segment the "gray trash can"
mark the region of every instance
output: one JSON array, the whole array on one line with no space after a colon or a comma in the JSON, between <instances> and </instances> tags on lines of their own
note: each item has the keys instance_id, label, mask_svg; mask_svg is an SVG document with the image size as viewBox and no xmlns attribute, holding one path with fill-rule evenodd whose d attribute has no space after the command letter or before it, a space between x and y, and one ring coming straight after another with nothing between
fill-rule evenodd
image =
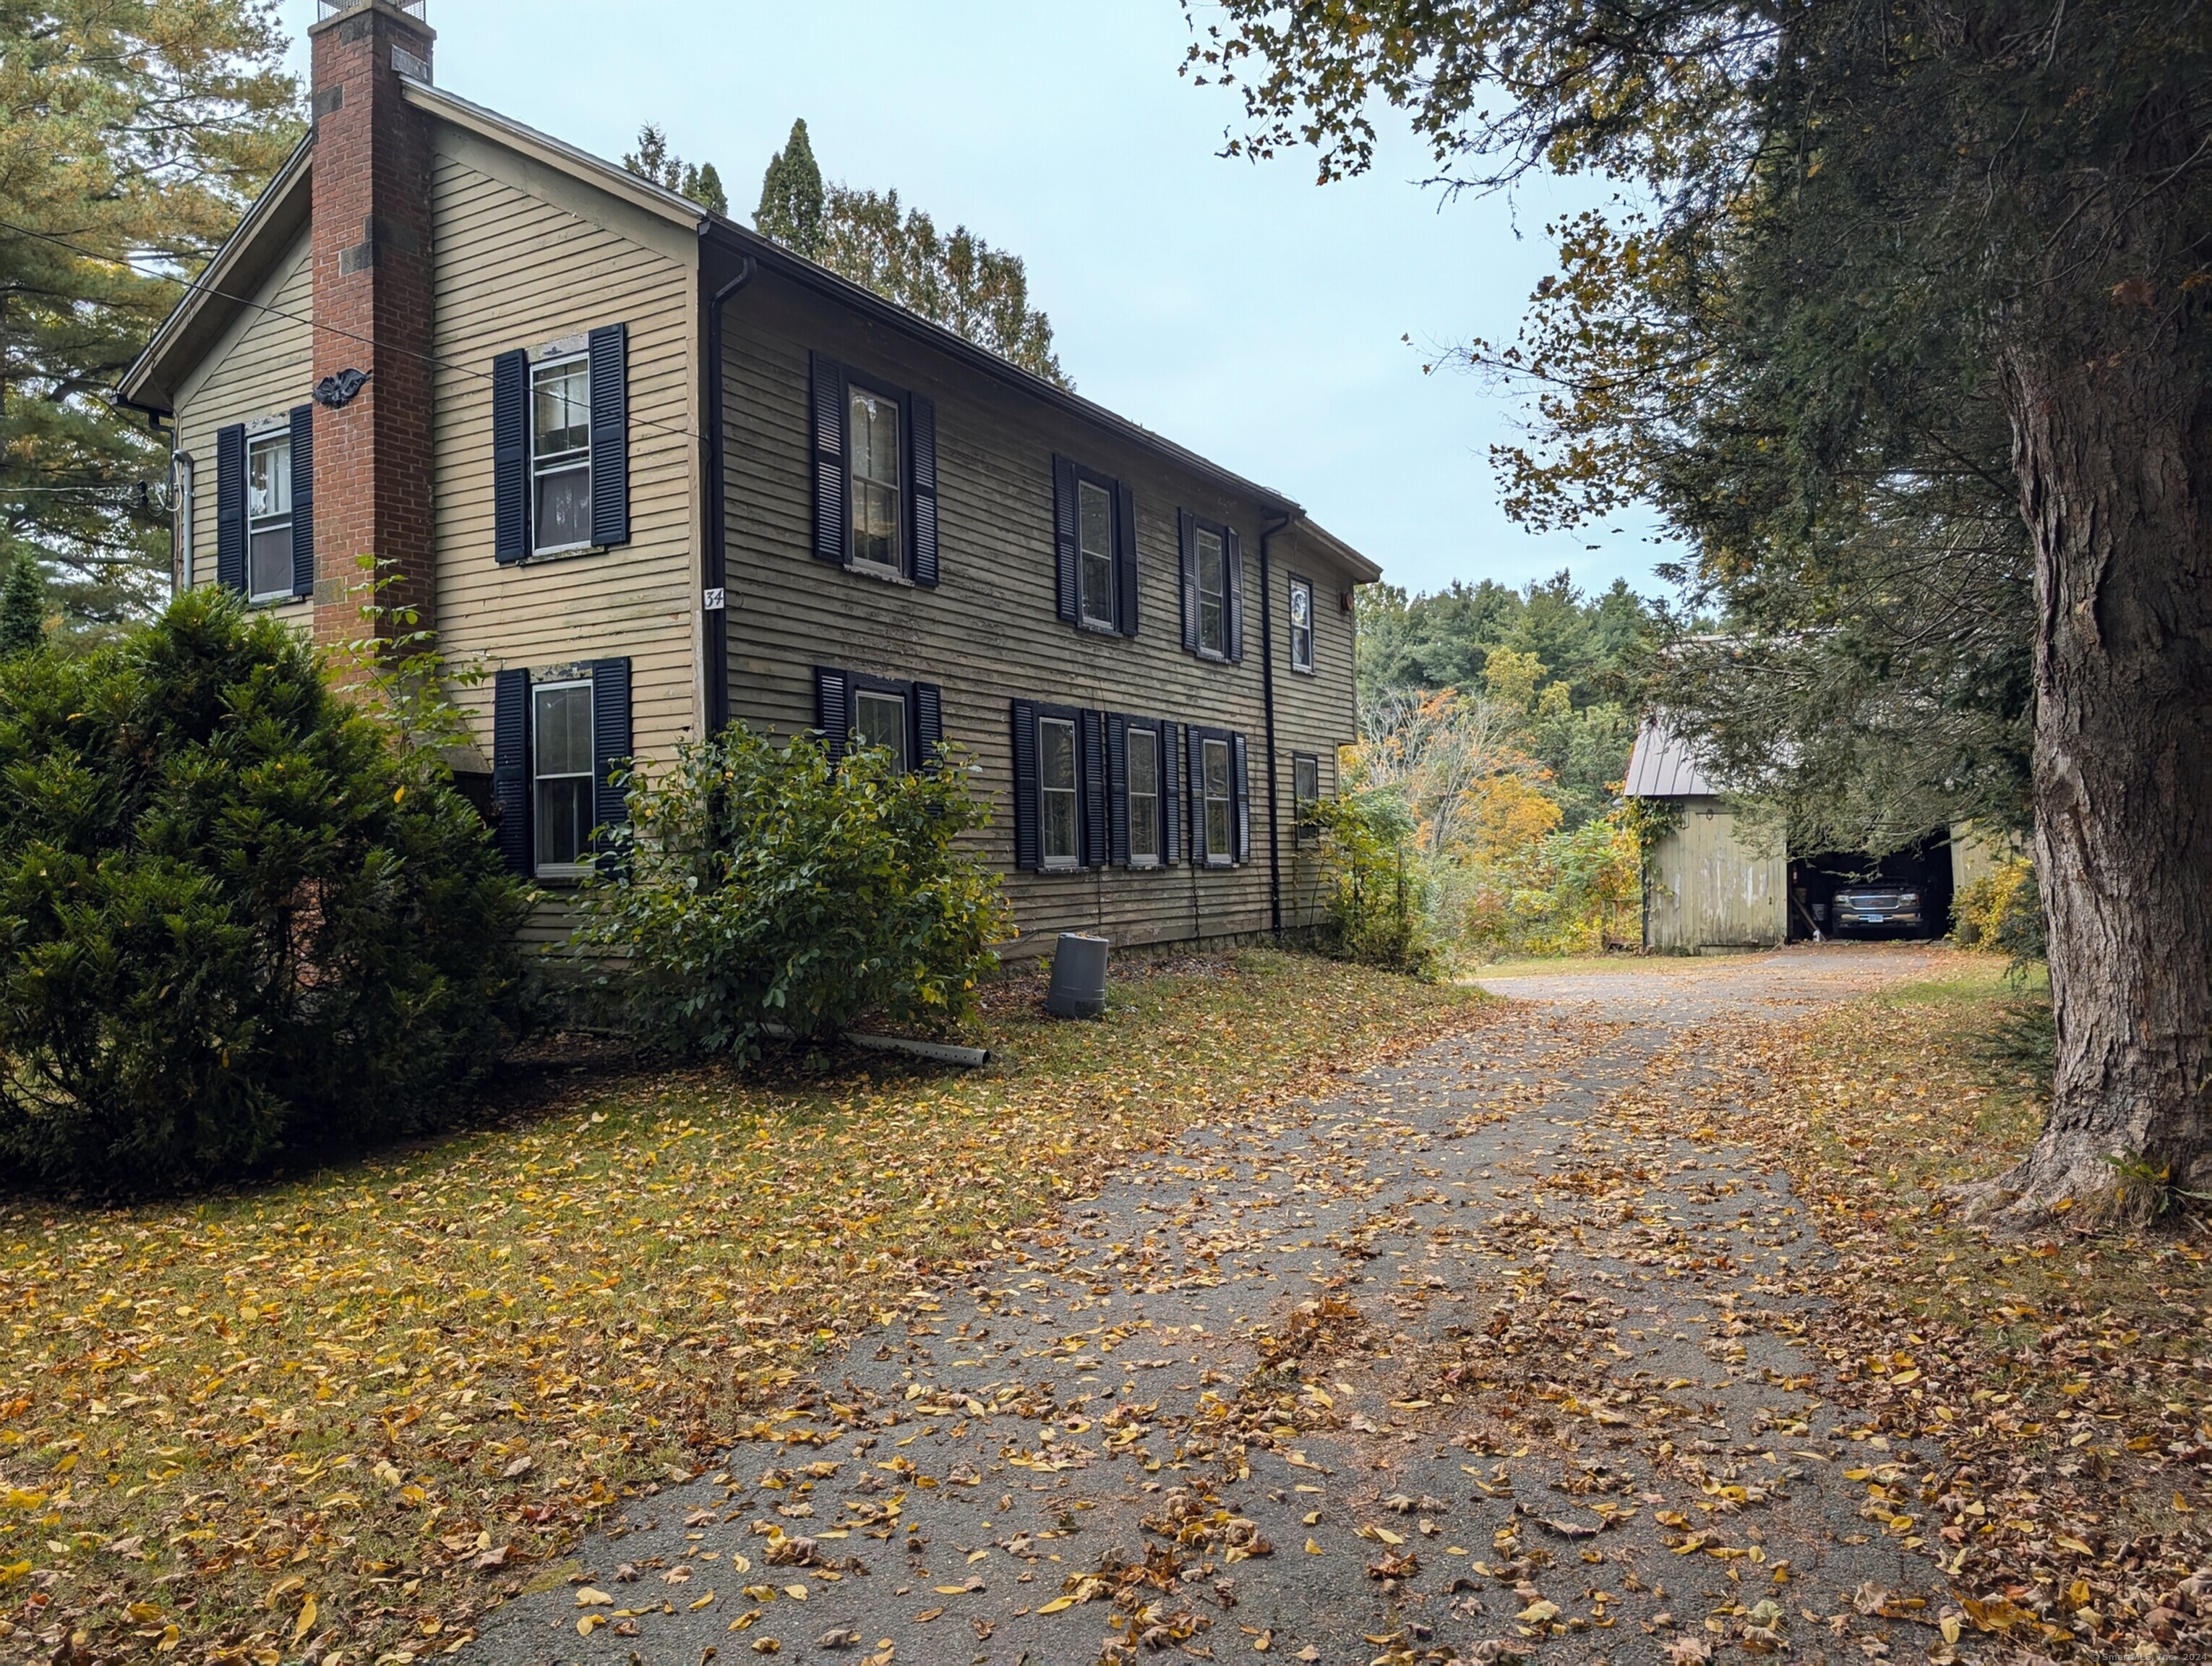
<instances>
[{"instance_id":1,"label":"gray trash can","mask_svg":"<svg viewBox=\"0 0 2212 1666\"><path fill-rule=\"evenodd\" d=\"M1097 1018L1105 1011L1109 939L1089 933L1063 933L1057 938L1046 1006L1051 1014L1070 1018Z\"/></svg>"}]
</instances>

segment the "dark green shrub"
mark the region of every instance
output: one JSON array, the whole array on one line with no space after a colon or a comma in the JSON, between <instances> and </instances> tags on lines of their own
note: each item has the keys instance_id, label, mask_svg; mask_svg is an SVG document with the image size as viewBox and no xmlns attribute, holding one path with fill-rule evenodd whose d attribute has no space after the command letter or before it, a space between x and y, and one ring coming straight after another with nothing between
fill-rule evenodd
<instances>
[{"instance_id":1,"label":"dark green shrub","mask_svg":"<svg viewBox=\"0 0 2212 1666\"><path fill-rule=\"evenodd\" d=\"M716 738L684 745L672 769L630 784L629 826L614 830L598 877L586 888L579 947L627 963L605 980L650 1035L667 1044L711 1053L751 1054L764 1025L779 1024L805 1038L832 1034L865 1014L938 1027L970 1012L976 982L995 959L990 945L1012 933L997 879L958 839L988 819L951 751L922 771L898 772L883 751L860 748L835 762L811 736L780 745L736 723Z\"/></svg>"},{"instance_id":2,"label":"dark green shrub","mask_svg":"<svg viewBox=\"0 0 2212 1666\"><path fill-rule=\"evenodd\" d=\"M1428 979L1437 975L1440 956L1425 918L1423 876L1419 863L1408 849L1415 826L1398 793L1382 789L1322 800L1308 810L1322 836L1328 891L1322 945L1332 955Z\"/></svg>"},{"instance_id":3,"label":"dark green shrub","mask_svg":"<svg viewBox=\"0 0 2212 1666\"><path fill-rule=\"evenodd\" d=\"M157 622L82 659L33 651L0 664L0 1158L41 1179L123 1193L195 1182L434 1125L501 1049L518 1006L520 961L513 937L525 896L501 870L484 828L431 753L401 743L392 724L331 691L311 649L270 617L252 618L214 592L182 597Z\"/></svg>"}]
</instances>

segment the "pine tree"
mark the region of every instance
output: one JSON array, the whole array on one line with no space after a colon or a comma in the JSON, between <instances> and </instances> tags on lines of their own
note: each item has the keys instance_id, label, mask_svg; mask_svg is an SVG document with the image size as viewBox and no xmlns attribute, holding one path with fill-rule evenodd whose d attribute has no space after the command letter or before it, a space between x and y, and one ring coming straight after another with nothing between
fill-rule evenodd
<instances>
[{"instance_id":1,"label":"pine tree","mask_svg":"<svg viewBox=\"0 0 2212 1666\"><path fill-rule=\"evenodd\" d=\"M43 640L46 607L45 587L34 559L26 551L12 562L3 587L0 587L0 659L40 647Z\"/></svg>"},{"instance_id":2,"label":"pine tree","mask_svg":"<svg viewBox=\"0 0 2212 1666\"><path fill-rule=\"evenodd\" d=\"M726 216L728 210L727 198L714 164L690 165L670 151L665 130L649 122L640 128L636 151L624 155L622 164L626 170L690 200L714 214Z\"/></svg>"},{"instance_id":3,"label":"pine tree","mask_svg":"<svg viewBox=\"0 0 2212 1666\"><path fill-rule=\"evenodd\" d=\"M795 119L785 148L773 155L765 171L760 202L754 217L757 229L763 234L807 258L819 258L826 245L825 198L822 174L812 151L805 121Z\"/></svg>"}]
</instances>

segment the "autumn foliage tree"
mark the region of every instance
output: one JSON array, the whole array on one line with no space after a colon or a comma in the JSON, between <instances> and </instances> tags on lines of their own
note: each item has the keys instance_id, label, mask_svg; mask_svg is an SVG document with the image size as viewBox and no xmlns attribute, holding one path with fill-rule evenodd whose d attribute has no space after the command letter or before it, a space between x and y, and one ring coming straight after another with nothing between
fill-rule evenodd
<instances>
[{"instance_id":1,"label":"autumn foliage tree","mask_svg":"<svg viewBox=\"0 0 2212 1666\"><path fill-rule=\"evenodd\" d=\"M2212 1181L2212 16L2185 0L2025 5L1998 0L1804 0L1786 8L1712 0L1224 0L1225 22L1195 40L1190 69L1242 86L1249 122L1232 149L1314 149L1325 179L1369 166L1379 106L1405 110L1450 187L1495 187L1541 167L1617 180L1626 208L1558 227L1563 258L1515 344L1468 344L1468 360L1534 388L1536 434L1504 457L1509 506L1530 520L1586 516L1632 496L1656 503L1695 551L1684 578L1729 616L1731 640L1684 656L1674 702L1700 708L1721 751L1870 821L1929 822L1966 807L2033 818L2059 1034L2052 1106L2039 1146L1989 1196L2022 1220L2065 1201L2110 1202L2116 1166L2202 1192Z\"/></svg>"}]
</instances>

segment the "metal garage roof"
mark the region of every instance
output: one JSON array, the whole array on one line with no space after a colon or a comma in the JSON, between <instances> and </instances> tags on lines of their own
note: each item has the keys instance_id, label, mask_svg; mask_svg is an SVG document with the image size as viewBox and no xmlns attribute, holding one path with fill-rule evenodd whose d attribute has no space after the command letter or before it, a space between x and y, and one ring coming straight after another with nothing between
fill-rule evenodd
<instances>
[{"instance_id":1,"label":"metal garage roof","mask_svg":"<svg viewBox=\"0 0 2212 1666\"><path fill-rule=\"evenodd\" d=\"M1665 725L1664 720L1656 716L1645 720L1639 728L1624 785L1624 797L1655 799L1719 796L1720 789L1705 773L1688 741Z\"/></svg>"}]
</instances>

